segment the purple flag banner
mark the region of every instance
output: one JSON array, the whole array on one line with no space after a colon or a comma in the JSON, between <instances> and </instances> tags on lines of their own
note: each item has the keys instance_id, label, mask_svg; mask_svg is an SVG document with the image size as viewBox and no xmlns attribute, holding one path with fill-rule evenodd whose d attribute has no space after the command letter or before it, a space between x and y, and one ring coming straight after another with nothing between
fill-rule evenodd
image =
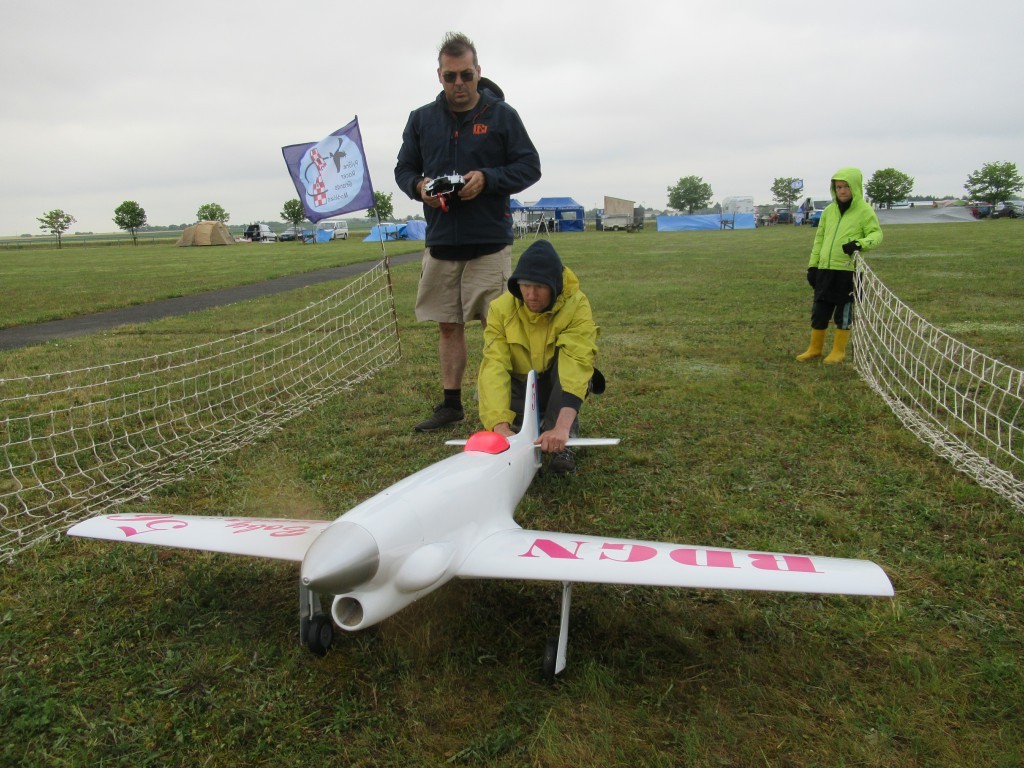
<instances>
[{"instance_id":1,"label":"purple flag banner","mask_svg":"<svg viewBox=\"0 0 1024 768\"><path fill-rule=\"evenodd\" d=\"M296 144L281 148L283 156L308 220L314 223L324 219L353 211L368 209L374 206L374 195L356 117L350 123L316 143Z\"/></svg>"}]
</instances>

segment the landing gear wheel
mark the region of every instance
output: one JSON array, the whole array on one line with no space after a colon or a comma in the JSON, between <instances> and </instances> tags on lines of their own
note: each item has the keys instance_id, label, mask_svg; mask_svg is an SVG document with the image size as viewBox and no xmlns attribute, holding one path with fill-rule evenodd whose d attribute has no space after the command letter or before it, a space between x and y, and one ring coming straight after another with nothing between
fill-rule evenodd
<instances>
[{"instance_id":1,"label":"landing gear wheel","mask_svg":"<svg viewBox=\"0 0 1024 768\"><path fill-rule=\"evenodd\" d=\"M547 642L545 647L542 665L542 670L544 678L547 682L553 682L556 677L556 669L558 646L558 638L550 638Z\"/></svg>"},{"instance_id":2,"label":"landing gear wheel","mask_svg":"<svg viewBox=\"0 0 1024 768\"><path fill-rule=\"evenodd\" d=\"M324 656L332 644L334 632L332 623L329 617L321 613L312 617L309 622L306 634L306 644L309 651L318 656Z\"/></svg>"}]
</instances>

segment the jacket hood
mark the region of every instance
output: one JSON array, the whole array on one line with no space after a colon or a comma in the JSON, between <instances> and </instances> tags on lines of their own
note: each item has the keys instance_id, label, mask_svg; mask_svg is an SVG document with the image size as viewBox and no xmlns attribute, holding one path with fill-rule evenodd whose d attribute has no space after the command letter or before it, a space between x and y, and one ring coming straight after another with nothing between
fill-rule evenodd
<instances>
[{"instance_id":1,"label":"jacket hood","mask_svg":"<svg viewBox=\"0 0 1024 768\"><path fill-rule=\"evenodd\" d=\"M842 168L832 175L830 183L830 192L833 202L838 202L836 196L833 182L837 180L844 181L850 186L852 194L851 206L864 201L862 173L858 168L849 167L847 168Z\"/></svg>"},{"instance_id":2,"label":"jacket hood","mask_svg":"<svg viewBox=\"0 0 1024 768\"><path fill-rule=\"evenodd\" d=\"M498 100L503 101L505 100L504 93L498 85L486 77L481 77L478 83L478 92L488 92L493 97Z\"/></svg>"},{"instance_id":3,"label":"jacket hood","mask_svg":"<svg viewBox=\"0 0 1024 768\"><path fill-rule=\"evenodd\" d=\"M552 292L552 303L546 310L551 308L563 289L563 265L559 256L548 240L537 240L523 252L507 284L509 292L519 300L524 300L517 281L524 280L548 286Z\"/></svg>"}]
</instances>

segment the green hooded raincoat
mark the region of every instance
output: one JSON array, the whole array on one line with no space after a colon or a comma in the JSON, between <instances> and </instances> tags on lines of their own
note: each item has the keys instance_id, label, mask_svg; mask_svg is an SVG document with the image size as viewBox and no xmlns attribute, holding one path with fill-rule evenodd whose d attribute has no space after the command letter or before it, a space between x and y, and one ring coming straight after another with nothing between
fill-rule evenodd
<instances>
[{"instance_id":1,"label":"green hooded raincoat","mask_svg":"<svg viewBox=\"0 0 1024 768\"><path fill-rule=\"evenodd\" d=\"M849 242L858 241L862 251L868 251L878 246L882 241L882 233L874 209L864 200L862 174L857 168L843 168L833 174L832 179L846 182L851 187L852 199L849 207L844 213L839 210L833 182L830 189L832 202L822 213L813 244L808 266L823 270L854 271L853 256L843 253L842 246Z\"/></svg>"}]
</instances>

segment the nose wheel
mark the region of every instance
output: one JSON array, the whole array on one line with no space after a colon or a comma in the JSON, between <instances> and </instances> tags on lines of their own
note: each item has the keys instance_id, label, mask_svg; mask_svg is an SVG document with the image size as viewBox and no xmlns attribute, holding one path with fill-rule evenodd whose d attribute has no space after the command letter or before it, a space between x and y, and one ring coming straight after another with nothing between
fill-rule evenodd
<instances>
[{"instance_id":1,"label":"nose wheel","mask_svg":"<svg viewBox=\"0 0 1024 768\"><path fill-rule=\"evenodd\" d=\"M306 631L305 644L309 651L318 656L324 656L330 648L333 641L334 631L331 619L323 613L315 616L309 621Z\"/></svg>"},{"instance_id":2,"label":"nose wheel","mask_svg":"<svg viewBox=\"0 0 1024 768\"><path fill-rule=\"evenodd\" d=\"M319 595L300 583L299 593L300 641L311 653L323 657L332 645L334 634L333 623L329 616L323 613Z\"/></svg>"}]
</instances>

